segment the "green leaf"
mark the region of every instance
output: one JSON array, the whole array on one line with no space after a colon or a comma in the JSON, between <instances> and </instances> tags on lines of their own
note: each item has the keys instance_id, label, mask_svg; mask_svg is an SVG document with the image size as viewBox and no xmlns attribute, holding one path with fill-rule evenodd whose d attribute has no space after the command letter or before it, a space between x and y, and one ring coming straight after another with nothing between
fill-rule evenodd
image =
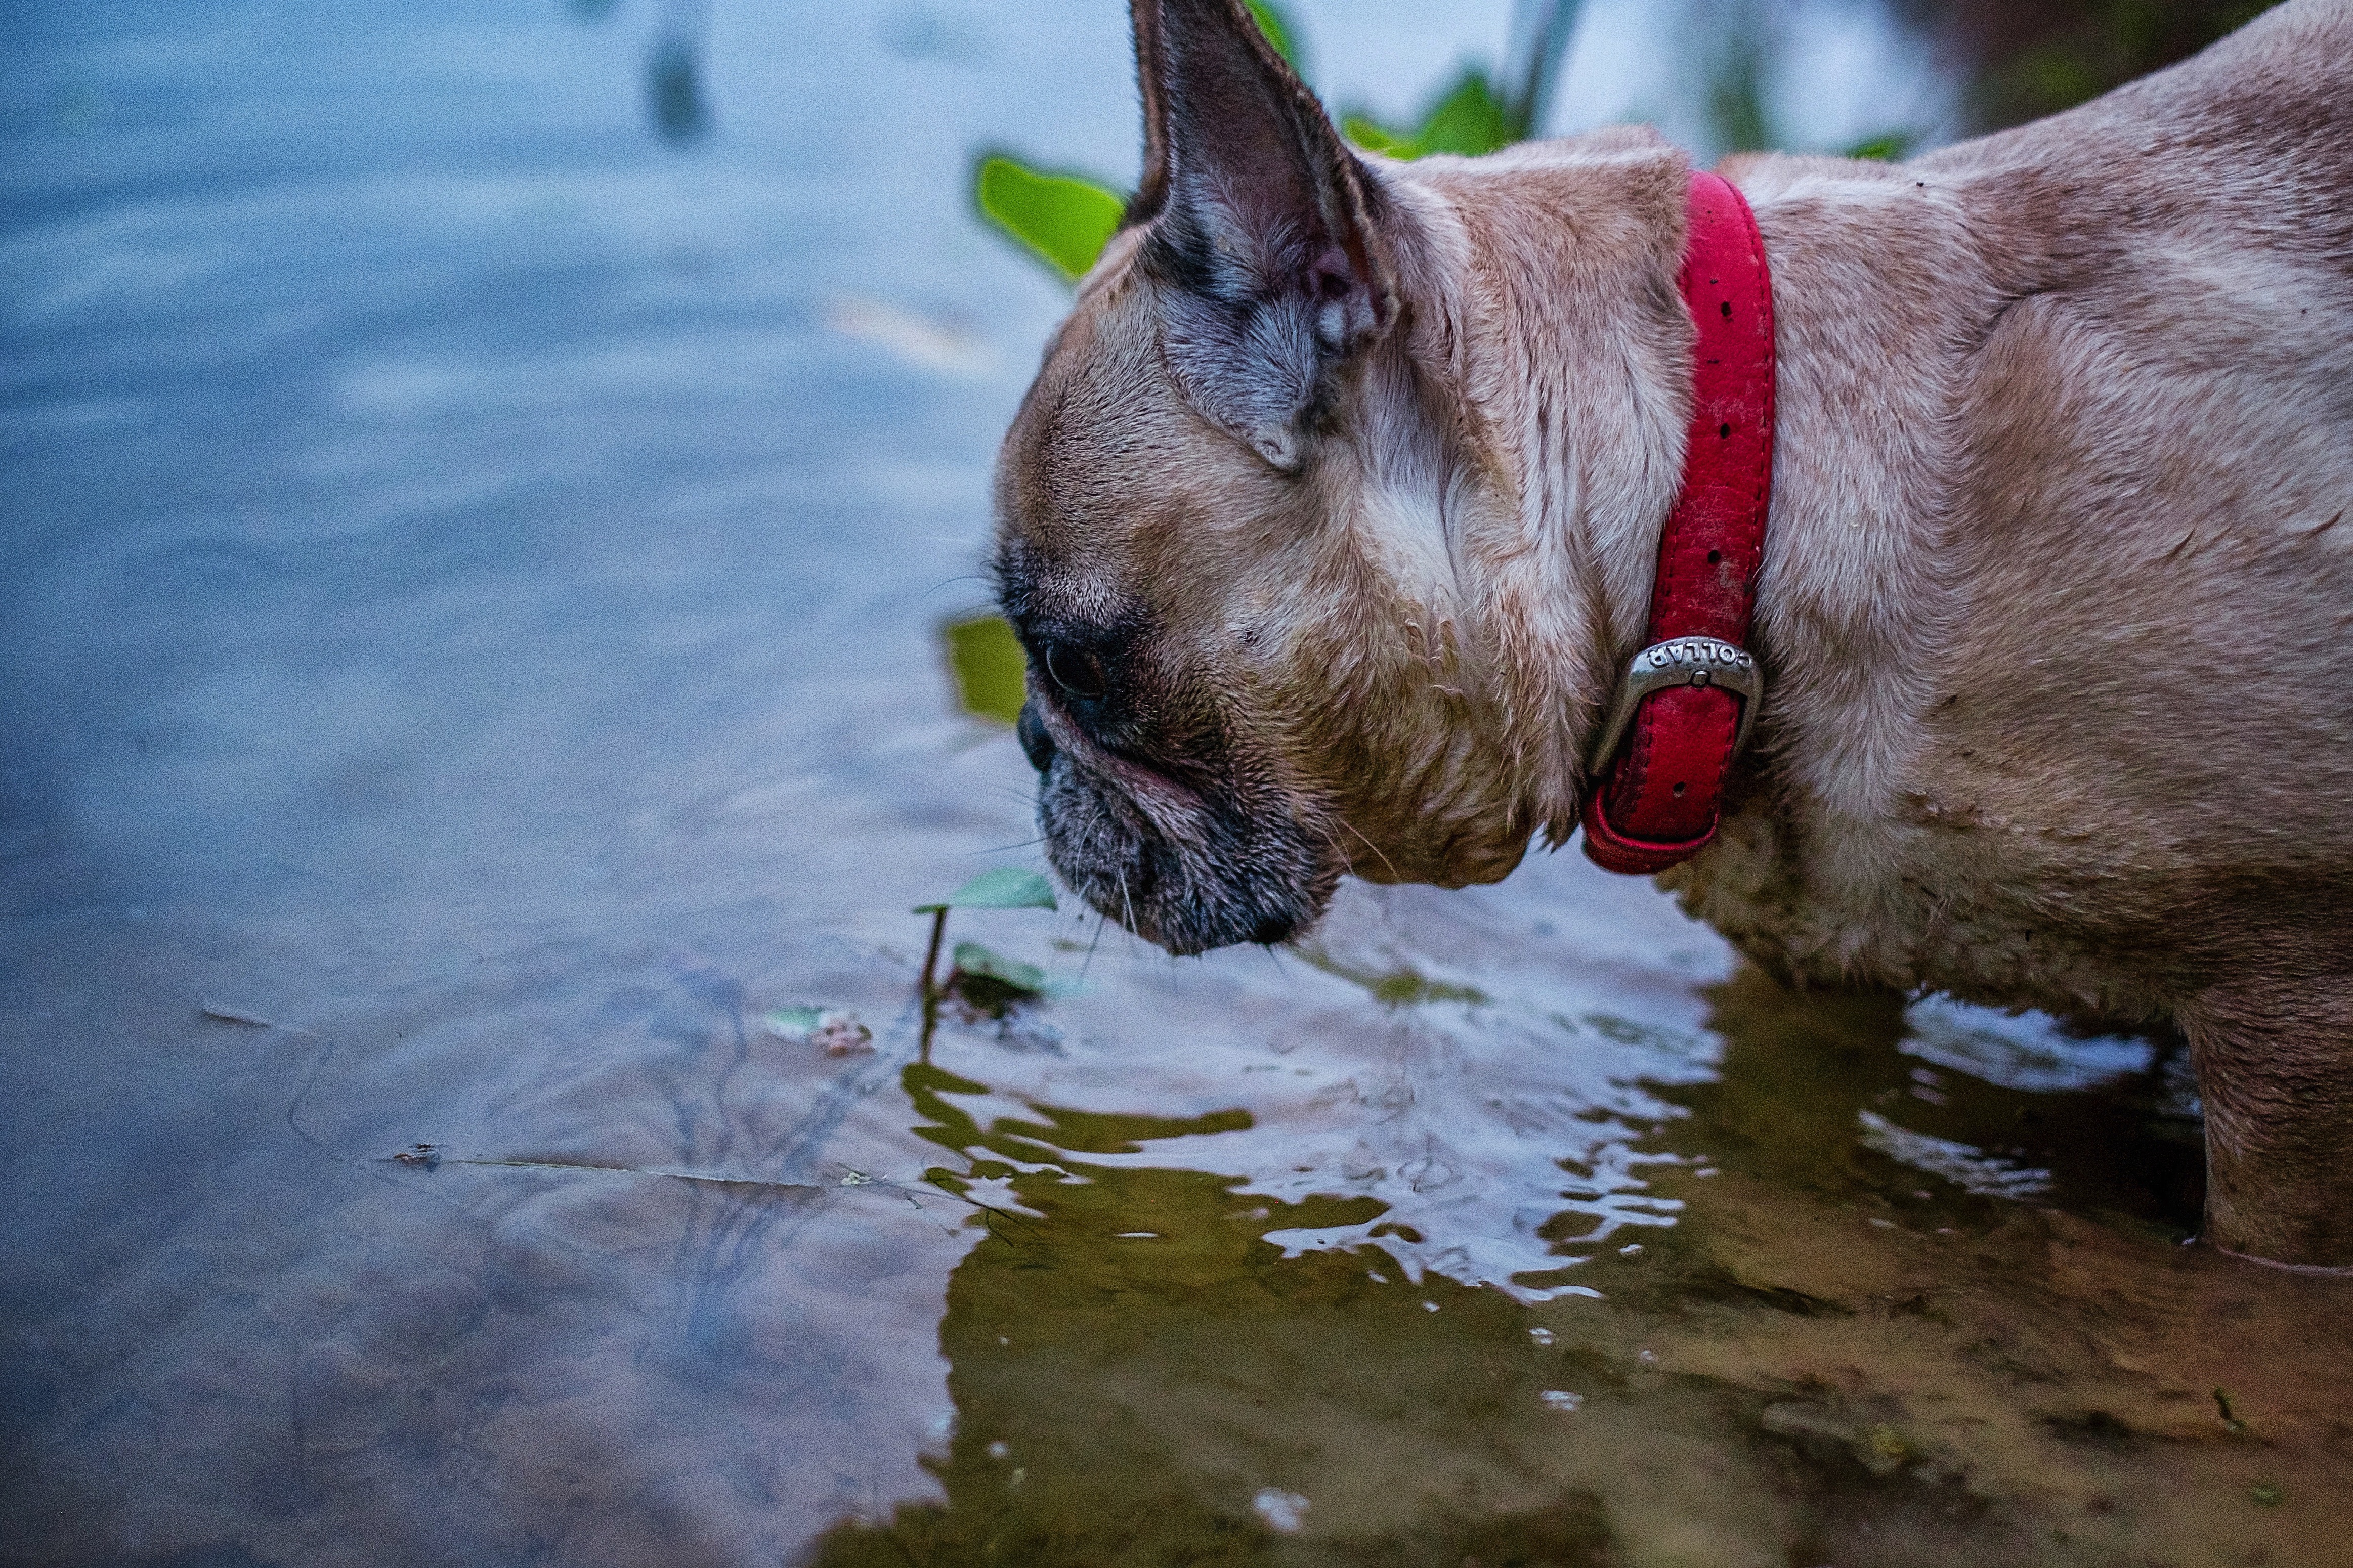
<instances>
[{"instance_id":1,"label":"green leaf","mask_svg":"<svg viewBox=\"0 0 2353 1568\"><path fill-rule=\"evenodd\" d=\"M1058 909L1057 900L1050 882L1037 871L1016 868L998 868L974 878L944 901L916 907L915 913L931 913L950 909Z\"/></svg>"},{"instance_id":2,"label":"green leaf","mask_svg":"<svg viewBox=\"0 0 2353 1568\"><path fill-rule=\"evenodd\" d=\"M1043 995L1048 990L1048 976L1040 967L1003 956L976 942L959 942L954 950L954 968L964 974L986 976L1027 995Z\"/></svg>"},{"instance_id":3,"label":"green leaf","mask_svg":"<svg viewBox=\"0 0 2353 1568\"><path fill-rule=\"evenodd\" d=\"M1514 140L1507 112L1482 73L1474 69L1466 72L1461 82L1430 111L1415 138L1421 153L1485 154L1509 145Z\"/></svg>"},{"instance_id":4,"label":"green leaf","mask_svg":"<svg viewBox=\"0 0 2353 1568\"><path fill-rule=\"evenodd\" d=\"M1435 102L1417 130L1409 134L1392 130L1364 115L1349 115L1343 122L1344 132L1362 148L1405 162L1435 153L1473 156L1496 151L1517 141L1508 110L1482 71L1472 68Z\"/></svg>"},{"instance_id":5,"label":"green leaf","mask_svg":"<svg viewBox=\"0 0 2353 1568\"><path fill-rule=\"evenodd\" d=\"M1906 156L1917 139L1915 132L1899 130L1884 132L1858 142L1845 150L1844 155L1852 159L1887 162L1900 162Z\"/></svg>"},{"instance_id":6,"label":"green leaf","mask_svg":"<svg viewBox=\"0 0 2353 1568\"><path fill-rule=\"evenodd\" d=\"M983 155L977 165L975 185L976 200L984 216L1069 280L1075 280L1090 268L1118 226L1126 203L1111 188L1081 176L1043 173L1004 155Z\"/></svg>"},{"instance_id":7,"label":"green leaf","mask_svg":"<svg viewBox=\"0 0 2353 1568\"><path fill-rule=\"evenodd\" d=\"M1279 9L1268 0L1246 0L1249 9L1263 35L1295 71L1304 74L1300 57L1286 19Z\"/></svg>"},{"instance_id":8,"label":"green leaf","mask_svg":"<svg viewBox=\"0 0 2353 1568\"><path fill-rule=\"evenodd\" d=\"M1420 155L1420 150L1411 134L1390 131L1364 115L1350 115L1344 119L1343 130L1350 140L1368 151L1402 161L1409 161Z\"/></svg>"},{"instance_id":9,"label":"green leaf","mask_svg":"<svg viewBox=\"0 0 2353 1568\"><path fill-rule=\"evenodd\" d=\"M1016 723L1026 697L1026 653L1004 617L987 614L950 623L942 630L961 706L970 713L1009 725Z\"/></svg>"}]
</instances>

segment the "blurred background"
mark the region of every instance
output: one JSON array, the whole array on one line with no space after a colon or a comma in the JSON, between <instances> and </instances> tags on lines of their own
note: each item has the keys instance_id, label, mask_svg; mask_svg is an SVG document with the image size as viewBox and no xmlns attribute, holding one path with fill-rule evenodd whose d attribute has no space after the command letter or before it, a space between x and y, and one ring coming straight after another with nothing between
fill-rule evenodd
<instances>
[{"instance_id":1,"label":"blurred background","mask_svg":"<svg viewBox=\"0 0 2353 1568\"><path fill-rule=\"evenodd\" d=\"M748 0L5 0L0 6L0 1560L29 1563L994 1562L1761 1562L1862 1541L1883 1481L1951 1562L2065 1528L2141 1542L2324 1529L2328 1500L2297 1405L2346 1393L2307 1365L2192 1373L2170 1405L2075 1326L2152 1301L2296 1321L2301 1298L2221 1299L2174 1257L2197 1212L2195 1110L2170 1047L1903 1001L1782 997L1649 890L1558 856L1476 892L1349 889L1314 943L1176 963L1067 910L955 910L959 988L931 1029L914 993L933 902L983 870L1037 867L1029 787L982 626L989 461L1068 288L975 202L984 152L1124 189L1138 146L1125 14L1113 3ZM1419 138L1472 70L1502 83L1556 38L1539 132L1642 118L1704 155L1762 145L1895 155L2061 108L2190 52L2258 7L2147 1L1468 4L1294 0L1280 15L1304 71L1336 110ZM1965 1236L2010 1327L1919 1315L1900 1353L1853 1328ZM2222 1382L2266 1412L2270 1446L2104 1471L2137 1429L2208 1438ZM1977 1350L2042 1314L2039 1394L2009 1394ZM1706 1361L1755 1326L1855 1338ZM2083 1296L2045 1296L2061 1226ZM1651 1454L1716 1477L1697 1498Z\"/></svg>"}]
</instances>

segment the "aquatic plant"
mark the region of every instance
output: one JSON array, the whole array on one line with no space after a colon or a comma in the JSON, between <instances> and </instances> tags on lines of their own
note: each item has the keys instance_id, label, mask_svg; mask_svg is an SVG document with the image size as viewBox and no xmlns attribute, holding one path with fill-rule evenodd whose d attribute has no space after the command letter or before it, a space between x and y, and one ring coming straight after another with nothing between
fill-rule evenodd
<instances>
[{"instance_id":1,"label":"aquatic plant","mask_svg":"<svg viewBox=\"0 0 2353 1568\"><path fill-rule=\"evenodd\" d=\"M926 1054L935 1027L939 1003L950 995L961 995L980 1010L1000 1017L1012 1005L1045 994L1049 981L1041 969L1000 956L977 943L959 943L953 954L953 969L945 983L935 979L949 912L954 910L1059 909L1051 885L1037 871L1016 868L998 868L974 878L943 900L915 906L913 912L934 917L918 989L923 1012L922 1044Z\"/></svg>"},{"instance_id":2,"label":"aquatic plant","mask_svg":"<svg viewBox=\"0 0 2353 1568\"><path fill-rule=\"evenodd\" d=\"M1366 110L1339 116L1345 133L1365 149L1402 160L1435 153L1483 154L1529 137L1539 122L1579 8L1577 0L1524 0L1514 14L1511 58L1498 74L1472 63L1409 130L1386 125ZM1129 198L1111 185L1079 173L1038 169L1007 150L986 149L974 157L973 187L976 207L985 221L1070 283L1085 274L1115 230ZM1269 44L1305 76L1297 30L1270 0L1246 0Z\"/></svg>"}]
</instances>

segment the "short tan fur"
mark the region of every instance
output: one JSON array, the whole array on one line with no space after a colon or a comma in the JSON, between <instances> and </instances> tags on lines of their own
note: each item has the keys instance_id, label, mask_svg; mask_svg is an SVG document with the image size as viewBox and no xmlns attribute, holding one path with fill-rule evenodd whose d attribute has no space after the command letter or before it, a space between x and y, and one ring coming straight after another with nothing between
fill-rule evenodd
<instances>
[{"instance_id":1,"label":"short tan fur","mask_svg":"<svg viewBox=\"0 0 2353 1568\"><path fill-rule=\"evenodd\" d=\"M1772 271L1779 369L1775 489L1754 639L1769 692L1715 845L1661 881L1765 967L1795 983L1883 985L2186 1031L2207 1111L2210 1239L2274 1262L2353 1266L2353 684L2340 669L2353 590L2353 3L2292 0L2191 61L2056 118L1895 165L1757 155L1724 166L1755 207ZM1034 665L1024 740L1043 772L1040 809L1057 869L1094 905L1176 951L1286 938L1312 923L1343 874L1460 885L1505 875L1535 836L1565 841L1588 781L1582 761L1618 670L1641 642L1660 531L1679 483L1692 331L1675 289L1688 161L1641 129L1401 164L1352 152L1232 0L1136 0L1148 170L1132 220L1086 281L1004 447L997 576Z\"/></svg>"}]
</instances>

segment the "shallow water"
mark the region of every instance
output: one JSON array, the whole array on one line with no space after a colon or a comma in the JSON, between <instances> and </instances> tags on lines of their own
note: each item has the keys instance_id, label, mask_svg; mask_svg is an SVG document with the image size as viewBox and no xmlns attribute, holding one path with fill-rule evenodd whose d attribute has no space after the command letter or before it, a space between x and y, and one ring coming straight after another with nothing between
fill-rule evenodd
<instances>
[{"instance_id":1,"label":"shallow water","mask_svg":"<svg viewBox=\"0 0 2353 1568\"><path fill-rule=\"evenodd\" d=\"M1560 856L1470 893L1353 889L1303 950L1175 963L1071 913L961 911L949 932L1048 971L1053 995L997 1017L949 1005L922 1060L920 904L990 866L1035 864L1028 772L1004 727L956 710L940 628L979 605L988 457L1063 294L971 222L960 191L965 150L992 141L1117 176L1133 143L1119 9L426 4L348 10L250 3L4 10L0 544L0 1147L7 1175L0 1556L37 1563L2324 1563L2353 1502L2353 1296L2181 1246L2197 1213L2195 1120L2176 1052L1944 1006L1780 994L1647 889ZM1405 5L1301 8L1333 91L1408 103L1502 23L1502 5L1429 20ZM797 1005L856 1013L874 1048L836 1056L765 1021Z\"/></svg>"}]
</instances>

